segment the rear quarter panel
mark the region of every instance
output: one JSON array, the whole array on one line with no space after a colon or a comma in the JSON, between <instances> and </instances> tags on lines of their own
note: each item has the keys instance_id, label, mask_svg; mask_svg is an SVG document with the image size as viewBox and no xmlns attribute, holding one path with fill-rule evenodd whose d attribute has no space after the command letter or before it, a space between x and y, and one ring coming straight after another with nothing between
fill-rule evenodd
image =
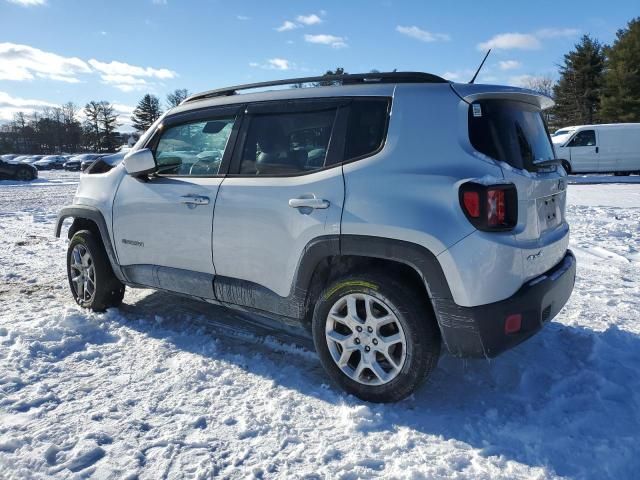
<instances>
[{"instance_id":1,"label":"rear quarter panel","mask_svg":"<svg viewBox=\"0 0 640 480\"><path fill-rule=\"evenodd\" d=\"M437 255L475 230L464 215L459 205L458 192L459 185L470 178L492 176L502 179L502 171L494 162L475 157L469 149L464 150L468 144L467 123L467 104L454 94L448 84L428 85L399 85L395 90L386 144L379 154L343 165L346 191L341 233L346 234L368 235L408 241L421 245Z\"/></svg>"}]
</instances>

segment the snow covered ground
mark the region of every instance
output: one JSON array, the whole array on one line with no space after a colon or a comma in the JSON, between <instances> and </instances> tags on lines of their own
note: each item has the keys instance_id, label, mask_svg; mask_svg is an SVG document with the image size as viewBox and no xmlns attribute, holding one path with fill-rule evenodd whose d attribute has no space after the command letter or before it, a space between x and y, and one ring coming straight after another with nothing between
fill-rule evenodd
<instances>
[{"instance_id":1,"label":"snow covered ground","mask_svg":"<svg viewBox=\"0 0 640 480\"><path fill-rule=\"evenodd\" d=\"M572 228L571 246L579 261L577 284L568 306L538 336L492 361L460 361L444 355L432 379L413 397L396 405L366 404L329 385L307 340L293 332L278 332L267 338L268 329L240 322L236 313L150 291L128 291L122 308L98 315L76 308L67 290L64 264L66 240L51 236L57 211L72 198L78 173L43 172L38 183L0 182L0 478L227 478L556 478L638 478L640 455L640 184L570 185L568 213Z\"/></svg>"}]
</instances>

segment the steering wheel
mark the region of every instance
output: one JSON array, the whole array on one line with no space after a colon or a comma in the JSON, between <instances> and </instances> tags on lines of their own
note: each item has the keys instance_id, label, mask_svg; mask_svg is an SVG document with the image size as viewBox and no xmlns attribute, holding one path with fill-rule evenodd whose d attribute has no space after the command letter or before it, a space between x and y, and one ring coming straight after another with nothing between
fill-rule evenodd
<instances>
[{"instance_id":1,"label":"steering wheel","mask_svg":"<svg viewBox=\"0 0 640 480\"><path fill-rule=\"evenodd\" d=\"M192 164L189 170L189 175L204 175L212 173L214 174L218 171L221 160L220 152L207 152L207 154L200 157L201 154L198 155L198 159ZM200 172L197 170L201 170Z\"/></svg>"}]
</instances>

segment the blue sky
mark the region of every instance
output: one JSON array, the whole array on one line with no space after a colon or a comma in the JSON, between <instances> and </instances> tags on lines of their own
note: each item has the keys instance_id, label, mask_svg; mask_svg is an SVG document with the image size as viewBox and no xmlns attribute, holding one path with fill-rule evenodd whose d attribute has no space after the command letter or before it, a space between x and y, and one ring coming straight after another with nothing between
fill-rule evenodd
<instances>
[{"instance_id":1,"label":"blue sky","mask_svg":"<svg viewBox=\"0 0 640 480\"><path fill-rule=\"evenodd\" d=\"M175 88L187 88L191 93L232 84L279 78L316 75L340 65L351 73L379 70L414 70L431 72L458 81L468 81L488 46L495 47L479 80L485 83L519 84L526 76L557 75L557 65L584 32L607 44L615 39L615 32L639 13L637 0L615 0L615 8L604 8L602 1L459 1L454 2L382 0L301 1L133 0L0 0L0 121L10 119L16 110L30 111L41 105L56 105L70 100L81 106L91 99L112 101L120 112L123 124L140 97L147 91L163 97Z\"/></svg>"}]
</instances>

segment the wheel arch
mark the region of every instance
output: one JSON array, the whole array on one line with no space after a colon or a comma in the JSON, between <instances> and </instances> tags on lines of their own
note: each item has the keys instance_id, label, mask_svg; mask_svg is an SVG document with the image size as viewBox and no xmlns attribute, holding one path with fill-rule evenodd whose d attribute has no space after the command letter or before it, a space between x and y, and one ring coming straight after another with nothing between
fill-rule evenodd
<instances>
[{"instance_id":1,"label":"wheel arch","mask_svg":"<svg viewBox=\"0 0 640 480\"><path fill-rule=\"evenodd\" d=\"M434 298L451 299L451 293L440 265L434 254L424 247L406 241L376 237L353 235L343 235L317 240L312 248L307 248L299 266L296 278L295 292L305 292L303 321L306 327L310 325L316 300L329 282L338 277L354 271L365 271L373 269L391 274L407 282L430 299L429 305L441 330L441 325L434 303ZM324 248L320 248L319 243L325 243ZM339 242L339 246L334 245L335 240Z\"/></svg>"},{"instance_id":2,"label":"wheel arch","mask_svg":"<svg viewBox=\"0 0 640 480\"><path fill-rule=\"evenodd\" d=\"M88 230L95 234L103 246L115 275L121 282L128 283L126 277L120 268L115 250L109 234L106 222L102 213L99 209L89 206L72 206L68 207L64 207L60 212L57 219L54 233L56 237L60 237L62 226L65 220L69 218L73 218L73 222L69 229L68 236L69 240L79 230Z\"/></svg>"}]
</instances>

